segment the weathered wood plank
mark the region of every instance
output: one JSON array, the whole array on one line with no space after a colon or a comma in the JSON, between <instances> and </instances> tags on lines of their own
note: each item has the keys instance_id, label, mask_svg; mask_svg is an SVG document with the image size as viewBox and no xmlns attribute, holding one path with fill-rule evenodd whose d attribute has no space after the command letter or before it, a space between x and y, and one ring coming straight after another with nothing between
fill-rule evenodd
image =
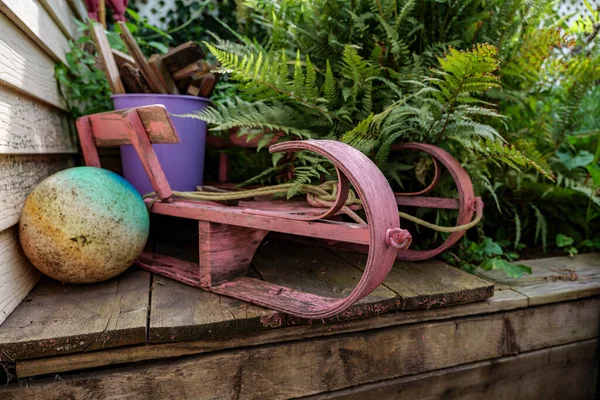
<instances>
[{"instance_id":1,"label":"weathered wood plank","mask_svg":"<svg viewBox=\"0 0 600 400\"><path fill-rule=\"evenodd\" d=\"M449 399L475 400L486 399L502 400L525 399L537 400L592 399L595 392L595 377L597 366L596 357L599 343L597 339L527 353L514 357L504 357L497 360L480 362L402 378L360 386L335 392L303 397L307 400L357 400L372 399L385 400L418 399L422 400Z\"/></svg>"},{"instance_id":2,"label":"weathered wood plank","mask_svg":"<svg viewBox=\"0 0 600 400\"><path fill-rule=\"evenodd\" d=\"M77 145L72 125L68 115L60 110L33 99L7 87L0 87L0 154L25 154L48 153L78 153Z\"/></svg>"},{"instance_id":3,"label":"weathered wood plank","mask_svg":"<svg viewBox=\"0 0 600 400\"><path fill-rule=\"evenodd\" d=\"M88 375L62 376L60 382L53 379L29 382L28 388L0 387L0 396L4 399L45 397L50 398L79 398L94 399L115 398L140 399L157 398L164 399L219 398L254 399L258 398L281 399L323 392L395 377L500 357L505 351L504 325L502 316L495 315L487 318L466 318L458 323L451 321L410 325L371 331L351 336L344 335L322 339L316 339L191 357L161 363L147 364L133 368L122 368Z\"/></svg>"},{"instance_id":4,"label":"weathered wood plank","mask_svg":"<svg viewBox=\"0 0 600 400\"><path fill-rule=\"evenodd\" d=\"M265 281L327 297L342 298L348 296L360 280L362 271L322 248L316 248L290 241L268 239L268 242L259 248L252 262L259 274ZM382 285L370 294L340 314L332 318L335 321L379 314L400 308L400 301L395 292Z\"/></svg>"},{"instance_id":5,"label":"weathered wood plank","mask_svg":"<svg viewBox=\"0 0 600 400\"><path fill-rule=\"evenodd\" d=\"M87 20L88 16L87 15L87 11L85 5L82 0L67 0L72 9L75 14L76 17L83 21Z\"/></svg>"},{"instance_id":6,"label":"weathered wood plank","mask_svg":"<svg viewBox=\"0 0 600 400\"><path fill-rule=\"evenodd\" d=\"M69 46L68 39L55 23L50 15L37 1L31 0L0 0L0 11L4 14L23 32L36 44L55 60L66 63L65 55L69 50Z\"/></svg>"},{"instance_id":7,"label":"weathered wood plank","mask_svg":"<svg viewBox=\"0 0 600 400\"><path fill-rule=\"evenodd\" d=\"M261 330L280 327L283 323L284 316L277 312L265 309L230 298L210 293L198 288L194 288L160 276L155 275L153 279L151 310L149 324L149 342L153 343L182 341L200 339L223 339L242 335L255 330Z\"/></svg>"},{"instance_id":8,"label":"weathered wood plank","mask_svg":"<svg viewBox=\"0 0 600 400\"><path fill-rule=\"evenodd\" d=\"M64 101L60 95L54 76L54 60L48 55L22 32L4 15L0 13L0 54L4 55L0 59L0 84L5 84L62 109L66 109ZM17 3L17 0L10 0Z\"/></svg>"},{"instance_id":9,"label":"weathered wood plank","mask_svg":"<svg viewBox=\"0 0 600 400\"><path fill-rule=\"evenodd\" d=\"M492 283L433 259L425 262L395 262L393 267L384 283L388 287L400 295L402 299L402 310L429 308L433 307L466 303L481 300L492 296L494 292L494 287ZM366 255L360 254L336 251L335 254L356 266L362 270L366 262Z\"/></svg>"},{"instance_id":10,"label":"weathered wood plank","mask_svg":"<svg viewBox=\"0 0 600 400\"><path fill-rule=\"evenodd\" d=\"M45 277L25 300L0 327L0 353L3 358L14 359L40 357L52 354L66 354L141 343L146 342L146 323L148 313L150 274L135 268L118 277L105 283L90 285L64 285Z\"/></svg>"},{"instance_id":11,"label":"weathered wood plank","mask_svg":"<svg viewBox=\"0 0 600 400\"><path fill-rule=\"evenodd\" d=\"M519 278L511 278L506 276L499 271L491 271L481 273L486 277L502 284L509 286L520 293L528 297L530 305L538 305L581 298L600 294L600 253L590 253L570 257L566 256L524 261L524 263L532 267L532 275Z\"/></svg>"},{"instance_id":12,"label":"weathered wood plank","mask_svg":"<svg viewBox=\"0 0 600 400\"><path fill-rule=\"evenodd\" d=\"M559 346L598 338L598 297L573 302L537 307L537 321L532 329L512 329L520 323L523 327L530 322L532 316L520 310L432 323L421 323L367 331L357 335L341 335L254 347L245 347L232 351L204 355L139 366L135 368L120 368L102 373L62 376L58 382L54 379L29 382L29 388L0 390L0 395L10 399L17 395L26 396L42 395L60 398L108 398L120 396L124 398L235 398L287 398L320 393L479 361L495 359L511 354L515 343L534 343L538 341L538 331L548 331L555 339L542 345ZM582 326L595 325L595 329L586 329L576 334L565 329L557 330L553 327L563 323L562 318L575 308L582 310L575 324ZM553 358L549 352L544 361L549 364ZM593 361L596 355L587 349ZM564 367L574 367L565 360ZM491 379L488 374L481 379Z\"/></svg>"},{"instance_id":13,"label":"weathered wood plank","mask_svg":"<svg viewBox=\"0 0 600 400\"><path fill-rule=\"evenodd\" d=\"M428 310L410 311L383 314L377 317L324 324L317 324L294 326L278 329L260 331L224 340L205 339L180 343L170 343L124 348L111 349L95 352L32 360L17 361L17 374L19 378L119 364L142 361L171 358L239 347L255 346L270 343L275 343L355 332L412 323L446 319L454 317L483 314L524 307L527 305L527 298L511 290L500 290L491 298L484 301L452 307L434 308ZM218 295L210 294L213 298Z\"/></svg>"},{"instance_id":14,"label":"weathered wood plank","mask_svg":"<svg viewBox=\"0 0 600 400\"><path fill-rule=\"evenodd\" d=\"M80 31L78 33L77 25L73 19L76 17L67 0L38 0L52 18L61 31L70 39L76 40L81 35Z\"/></svg>"},{"instance_id":15,"label":"weathered wood plank","mask_svg":"<svg viewBox=\"0 0 600 400\"><path fill-rule=\"evenodd\" d=\"M557 303L524 309L507 314L506 318L509 352L515 354L592 338L600 337L600 296L586 299Z\"/></svg>"},{"instance_id":16,"label":"weathered wood plank","mask_svg":"<svg viewBox=\"0 0 600 400\"><path fill-rule=\"evenodd\" d=\"M18 231L17 226L0 232L0 326L6 320L13 310L14 310L33 288L41 276L34 268L27 259L21 248L18 238Z\"/></svg>"},{"instance_id":17,"label":"weathered wood plank","mask_svg":"<svg viewBox=\"0 0 600 400\"><path fill-rule=\"evenodd\" d=\"M0 231L1 231L17 223L25 200L29 193L34 189L37 184L48 176L58 171L69 167L73 165L73 158L68 156L30 155L0 155Z\"/></svg>"}]
</instances>

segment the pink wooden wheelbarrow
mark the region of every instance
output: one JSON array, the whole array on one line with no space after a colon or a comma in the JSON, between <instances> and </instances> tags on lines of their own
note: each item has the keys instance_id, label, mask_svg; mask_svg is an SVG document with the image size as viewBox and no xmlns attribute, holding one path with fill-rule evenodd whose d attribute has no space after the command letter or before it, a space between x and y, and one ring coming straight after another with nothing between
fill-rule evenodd
<instances>
[{"instance_id":1,"label":"pink wooden wheelbarrow","mask_svg":"<svg viewBox=\"0 0 600 400\"><path fill-rule=\"evenodd\" d=\"M327 211L295 203L275 212L268 202L240 201L237 206L228 206L215 202L175 198L151 144L179 143L179 138L165 107L157 105L84 116L77 120L77 127L86 166L101 167L96 146L114 146L131 143L137 152L159 200L151 206L154 213L197 220L199 225L199 265L159 254L144 254L136 261L142 268L196 287L304 318L316 319L330 317L342 311L374 290L387 276L399 251L405 251L411 240L410 234L400 228L396 199L386 179L373 162L356 149L337 141L323 140L291 141L273 145L268 149L272 152L312 151L330 159L338 173L337 196ZM266 282L246 276L255 250L269 231L343 242L363 246L368 252L368 259L362 276L357 285L346 298L325 297ZM361 201L368 224L362 224L327 220L343 210L351 183Z\"/></svg>"}]
</instances>

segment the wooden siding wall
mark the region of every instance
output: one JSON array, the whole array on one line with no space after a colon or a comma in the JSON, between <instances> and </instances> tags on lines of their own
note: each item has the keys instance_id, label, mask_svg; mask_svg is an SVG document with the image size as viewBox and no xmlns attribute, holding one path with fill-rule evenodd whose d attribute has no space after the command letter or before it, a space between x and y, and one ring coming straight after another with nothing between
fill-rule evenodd
<instances>
[{"instance_id":1,"label":"wooden siding wall","mask_svg":"<svg viewBox=\"0 0 600 400\"><path fill-rule=\"evenodd\" d=\"M85 19L85 9L82 0L0 0L0 325L38 281L39 275L27 260L19 245L17 224L24 201L29 192L42 180L55 172L73 165L78 149L72 124L54 78L54 66L56 62L64 62L70 39L75 39L78 35L74 18Z\"/></svg>"}]
</instances>

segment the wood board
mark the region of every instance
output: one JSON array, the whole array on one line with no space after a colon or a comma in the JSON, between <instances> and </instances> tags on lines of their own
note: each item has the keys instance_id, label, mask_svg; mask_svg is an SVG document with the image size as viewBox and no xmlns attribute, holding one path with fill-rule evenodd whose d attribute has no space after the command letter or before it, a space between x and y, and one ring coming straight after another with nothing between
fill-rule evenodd
<instances>
[{"instance_id":1,"label":"wood board","mask_svg":"<svg viewBox=\"0 0 600 400\"><path fill-rule=\"evenodd\" d=\"M0 0L0 10L22 31L36 44L55 60L60 61L66 64L66 59L65 54L70 50L68 39L55 23L50 15L42 5L38 1L32 0Z\"/></svg>"},{"instance_id":2,"label":"wood board","mask_svg":"<svg viewBox=\"0 0 600 400\"><path fill-rule=\"evenodd\" d=\"M294 325L287 321L288 327L248 332L237 337L215 340L211 338L184 342L155 344L148 346L108 349L101 352L92 352L30 360L18 360L16 366L18 378L111 365L184 356L240 347L256 346L271 343L282 343L296 340L350 333L420 322L433 321L465 316L490 313L524 307L527 305L527 298L509 289L495 292L495 296L484 301L451 307L434 308L427 310L409 311L383 314L374 318L358 319L327 324ZM210 294L215 300L218 295Z\"/></svg>"},{"instance_id":3,"label":"wood board","mask_svg":"<svg viewBox=\"0 0 600 400\"><path fill-rule=\"evenodd\" d=\"M54 60L43 50L4 15L0 13L0 54L4 55L0 59L0 86L7 85L61 109L67 109L64 101L60 95L54 75ZM61 46L61 51L65 50Z\"/></svg>"},{"instance_id":4,"label":"wood board","mask_svg":"<svg viewBox=\"0 0 600 400\"><path fill-rule=\"evenodd\" d=\"M422 262L403 262L397 261L385 280L384 284L399 295L402 299L402 310L418 309L466 303L490 297L494 294L494 287L492 283L436 260L430 260ZM346 252L334 252L337 256L355 266L362 271L366 262L366 255Z\"/></svg>"},{"instance_id":5,"label":"wood board","mask_svg":"<svg viewBox=\"0 0 600 400\"><path fill-rule=\"evenodd\" d=\"M24 95L15 90L0 86L0 154L28 154L51 153L78 153L78 148L74 130L69 117L66 113L39 101Z\"/></svg>"},{"instance_id":6,"label":"wood board","mask_svg":"<svg viewBox=\"0 0 600 400\"><path fill-rule=\"evenodd\" d=\"M527 399L561 400L566 399L591 399L595 392L594 375L597 362L595 355L599 345L599 340L589 340L528 353L514 357L504 357L496 360L480 362L366 385L334 392L304 397L305 400L362 400L367 399L390 400L414 399L429 400L446 398L450 399L473 400L487 399L502 400Z\"/></svg>"},{"instance_id":7,"label":"wood board","mask_svg":"<svg viewBox=\"0 0 600 400\"><path fill-rule=\"evenodd\" d=\"M154 343L192 340L200 338L224 340L233 336L240 336L256 330L282 327L284 317L279 313L226 297L210 293L199 289L184 285L169 279L156 275L153 279L152 294L152 304L149 322L149 342Z\"/></svg>"},{"instance_id":8,"label":"wood board","mask_svg":"<svg viewBox=\"0 0 600 400\"><path fill-rule=\"evenodd\" d=\"M74 12L76 17L81 20L84 21L88 19L87 12L85 5L82 0L67 0L67 1L71 7L72 11Z\"/></svg>"},{"instance_id":9,"label":"wood board","mask_svg":"<svg viewBox=\"0 0 600 400\"><path fill-rule=\"evenodd\" d=\"M75 13L71 8L67 0L38 0L46 10L51 17L67 38L74 40L81 36L81 32L78 31L78 27L74 20L76 17Z\"/></svg>"},{"instance_id":10,"label":"wood board","mask_svg":"<svg viewBox=\"0 0 600 400\"><path fill-rule=\"evenodd\" d=\"M66 155L62 156L42 155L0 155L0 231L4 230L17 223L25 200L29 194L39 182L54 173L66 168L73 166L73 157Z\"/></svg>"},{"instance_id":11,"label":"wood board","mask_svg":"<svg viewBox=\"0 0 600 400\"><path fill-rule=\"evenodd\" d=\"M421 323L367 331L357 335L342 335L247 348L114 369L108 371L61 376L60 380L52 379L29 382L27 388L8 387L0 390L0 396L10 399L14 396L47 396L61 398L108 398L121 396L129 399L146 398L176 399L193 398L232 398L245 399L260 398L281 399L321 393L471 363L500 358L511 354L510 342L526 343L534 340L533 331L511 332L506 322L506 318L526 324L529 316L518 311L430 323ZM544 331L557 322L551 317L560 307L564 313L570 310L561 303L549 306L556 310L540 307L540 321L544 322L536 328ZM584 323L593 324L597 319L598 299L587 299L573 302L588 312ZM565 344L597 339L598 330L574 337L567 331L556 337L556 343Z\"/></svg>"},{"instance_id":12,"label":"wood board","mask_svg":"<svg viewBox=\"0 0 600 400\"><path fill-rule=\"evenodd\" d=\"M150 274L133 268L120 276L101 285L65 285L45 277L21 305L0 327L0 353L4 360L89 351L106 348L144 343L146 339L146 323L148 314Z\"/></svg>"},{"instance_id":13,"label":"wood board","mask_svg":"<svg viewBox=\"0 0 600 400\"><path fill-rule=\"evenodd\" d=\"M575 299L600 294L600 253L589 253L571 257L565 256L523 261L523 263L532 267L533 271L531 275L518 278L511 278L498 271L481 272L482 276L500 284L508 286L527 297L530 305L538 305Z\"/></svg>"},{"instance_id":14,"label":"wood board","mask_svg":"<svg viewBox=\"0 0 600 400\"><path fill-rule=\"evenodd\" d=\"M23 252L19 243L18 234L18 227L14 227L0 232L0 326L8 317L34 287L41 276L30 263Z\"/></svg>"}]
</instances>

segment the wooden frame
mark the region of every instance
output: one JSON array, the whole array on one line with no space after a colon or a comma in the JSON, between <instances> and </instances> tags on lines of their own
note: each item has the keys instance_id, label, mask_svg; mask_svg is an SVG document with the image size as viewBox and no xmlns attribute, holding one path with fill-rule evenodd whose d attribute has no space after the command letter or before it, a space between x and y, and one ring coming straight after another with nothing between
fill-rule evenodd
<instances>
[{"instance_id":1,"label":"wooden frame","mask_svg":"<svg viewBox=\"0 0 600 400\"><path fill-rule=\"evenodd\" d=\"M276 213L264 202L240 202L238 206L225 206L219 203L175 198L152 147L153 143L177 143L180 139L164 106L156 105L85 116L78 119L77 126L86 165L100 167L96 146L109 146L133 144L159 200L151 209L155 213L197 220L199 225L199 265L159 254L143 254L137 264L148 270L203 289L304 318L316 319L330 317L342 311L371 292L384 280L391 268L399 248L404 251L410 242L410 234L400 228L395 197L386 179L373 162L356 149L336 141L322 140L293 141L271 145L270 152L312 151L329 159L336 168L338 176L337 198L329 210L324 213L316 209L291 204ZM269 231L348 242L368 246L368 258L363 274L356 287L344 298L326 297L300 291L245 276L254 253L263 238ZM328 220L324 218L338 214L346 201L350 183L362 201L368 225Z\"/></svg>"}]
</instances>

